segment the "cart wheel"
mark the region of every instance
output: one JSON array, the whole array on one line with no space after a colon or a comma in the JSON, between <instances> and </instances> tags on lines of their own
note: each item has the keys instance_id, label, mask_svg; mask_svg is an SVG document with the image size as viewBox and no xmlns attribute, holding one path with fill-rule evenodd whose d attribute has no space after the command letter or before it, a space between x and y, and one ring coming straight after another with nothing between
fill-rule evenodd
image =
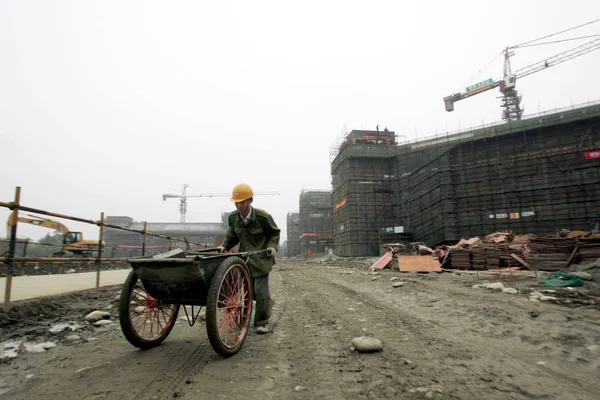
<instances>
[{"instance_id":1,"label":"cart wheel","mask_svg":"<svg viewBox=\"0 0 600 400\"><path fill-rule=\"evenodd\" d=\"M247 335L252 311L252 301L253 297L251 275L245 263L241 258L233 256L225 259L218 268L212 278L207 297L206 322L208 336L213 349L220 355L224 357L230 357L239 351Z\"/></svg>"},{"instance_id":2,"label":"cart wheel","mask_svg":"<svg viewBox=\"0 0 600 400\"><path fill-rule=\"evenodd\" d=\"M148 293L134 271L133 269L129 274L123 286L120 299L119 308L119 315L121 328L123 333L126 338L132 345L141 349L147 349L158 345L166 339L175 324L179 309L179 304L165 304L154 298Z\"/></svg>"}]
</instances>

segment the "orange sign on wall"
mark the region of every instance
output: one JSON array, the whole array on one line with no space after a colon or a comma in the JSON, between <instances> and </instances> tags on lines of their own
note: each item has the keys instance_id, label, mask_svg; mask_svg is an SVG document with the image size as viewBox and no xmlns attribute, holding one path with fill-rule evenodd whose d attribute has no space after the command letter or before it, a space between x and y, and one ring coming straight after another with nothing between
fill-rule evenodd
<instances>
[{"instance_id":1,"label":"orange sign on wall","mask_svg":"<svg viewBox=\"0 0 600 400\"><path fill-rule=\"evenodd\" d=\"M347 203L347 198L344 198L343 200L335 205L334 208L336 210L346 205Z\"/></svg>"}]
</instances>

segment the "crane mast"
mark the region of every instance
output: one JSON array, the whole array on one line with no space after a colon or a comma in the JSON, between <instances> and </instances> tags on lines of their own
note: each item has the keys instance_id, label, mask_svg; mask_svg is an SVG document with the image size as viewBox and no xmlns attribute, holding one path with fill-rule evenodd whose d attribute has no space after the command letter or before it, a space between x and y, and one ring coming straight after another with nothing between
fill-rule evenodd
<instances>
[{"instance_id":1,"label":"crane mast","mask_svg":"<svg viewBox=\"0 0 600 400\"><path fill-rule=\"evenodd\" d=\"M520 120L522 116L523 111L520 106L521 99L516 88L516 82L517 76L513 74L510 62L510 57L515 54L507 47L504 52L504 57L503 78L499 85L500 90L502 94L501 101L501 105L503 109L502 114L502 118L505 120Z\"/></svg>"}]
</instances>

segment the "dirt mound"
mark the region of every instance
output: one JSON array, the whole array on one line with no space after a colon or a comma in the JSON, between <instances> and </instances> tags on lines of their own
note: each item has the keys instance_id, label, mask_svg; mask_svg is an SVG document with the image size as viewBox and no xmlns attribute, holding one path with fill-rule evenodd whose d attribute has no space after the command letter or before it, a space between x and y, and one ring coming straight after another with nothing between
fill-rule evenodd
<instances>
[{"instance_id":1,"label":"dirt mound","mask_svg":"<svg viewBox=\"0 0 600 400\"><path fill-rule=\"evenodd\" d=\"M98 309L111 310L116 313L121 285L87 290L61 295L14 302L8 313L0 311L0 341L11 339L16 337L23 338L37 337L38 341L40 337L49 336L49 329L56 324L72 323L85 325L83 317L90 312ZM65 332L69 332L68 328Z\"/></svg>"}]
</instances>

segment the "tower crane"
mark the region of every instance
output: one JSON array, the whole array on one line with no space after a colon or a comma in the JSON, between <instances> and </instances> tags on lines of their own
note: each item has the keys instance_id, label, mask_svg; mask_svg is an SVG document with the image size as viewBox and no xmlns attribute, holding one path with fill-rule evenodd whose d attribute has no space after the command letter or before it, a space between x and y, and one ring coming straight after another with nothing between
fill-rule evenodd
<instances>
[{"instance_id":1,"label":"tower crane","mask_svg":"<svg viewBox=\"0 0 600 400\"><path fill-rule=\"evenodd\" d=\"M448 112L454 111L454 103L459 101L498 87L501 93L502 118L505 120L520 120L522 116L523 111L520 106L521 97L516 90L516 80L520 79L540 71L596 50L600 48L600 37L586 43L527 66L518 70L513 73L511 68L510 57L514 55L513 49L523 47L527 47L526 45L539 39L520 45L508 47L503 51L504 59L503 77L497 80L489 79L467 87L464 91L450 95L444 98L445 108ZM583 37L584 38L600 35L592 35ZM548 42L542 44L557 43L555 42ZM579 38L565 40L575 40ZM545 37L556 35L554 34Z\"/></svg>"},{"instance_id":2,"label":"tower crane","mask_svg":"<svg viewBox=\"0 0 600 400\"><path fill-rule=\"evenodd\" d=\"M180 198L180 203L178 208L181 214L180 221L181 223L185 223L185 221L187 210L187 198L194 197L216 197L231 196L231 193L213 193L191 194L186 193L187 189L189 185L184 183L183 187L182 194L162 194L163 202L169 198ZM279 195L279 192L255 192L254 195Z\"/></svg>"}]
</instances>

